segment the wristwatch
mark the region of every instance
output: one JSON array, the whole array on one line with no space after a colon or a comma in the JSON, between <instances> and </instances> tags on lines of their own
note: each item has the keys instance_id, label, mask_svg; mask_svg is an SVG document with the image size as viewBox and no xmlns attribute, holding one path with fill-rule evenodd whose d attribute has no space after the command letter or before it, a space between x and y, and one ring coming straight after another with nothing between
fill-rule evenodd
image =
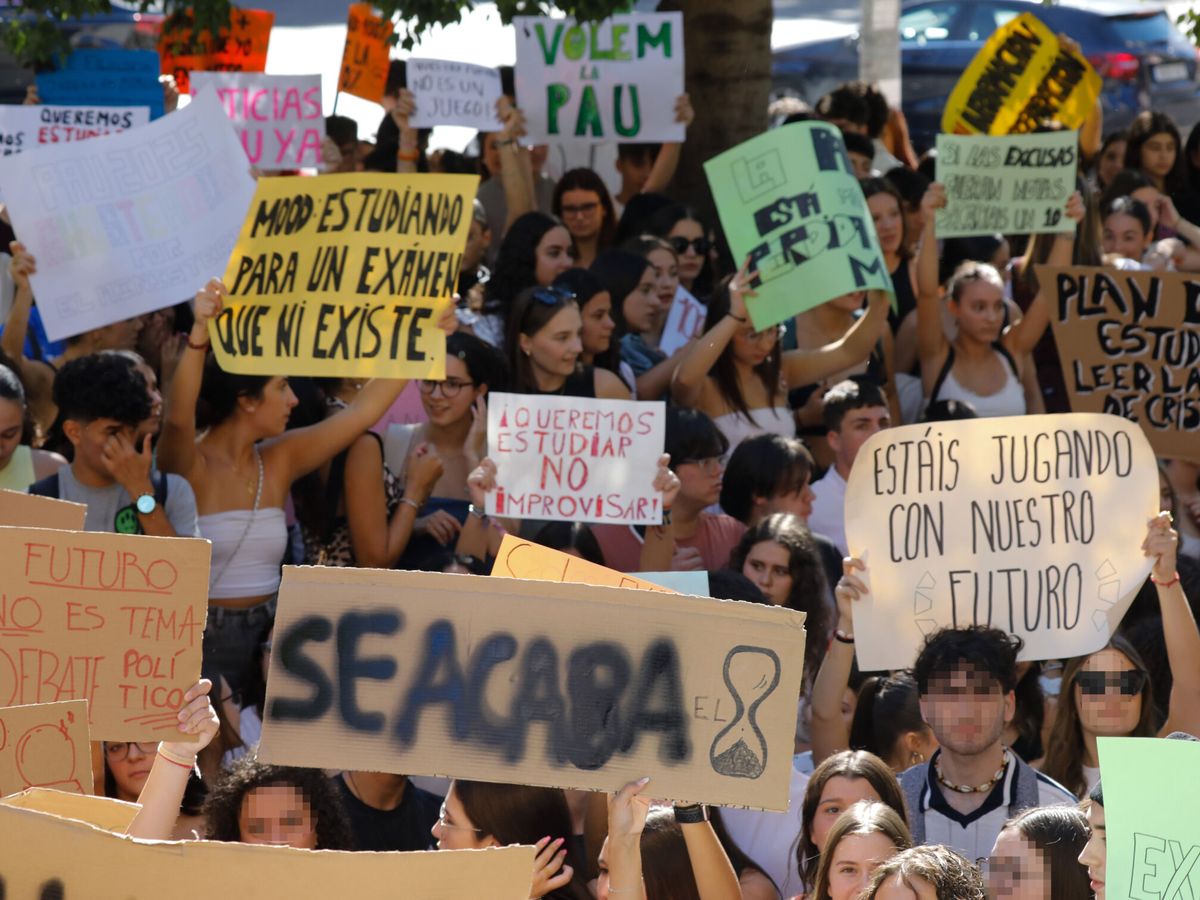
<instances>
[{"instance_id":1,"label":"wristwatch","mask_svg":"<svg viewBox=\"0 0 1200 900\"><path fill-rule=\"evenodd\" d=\"M145 515L149 515L153 513L157 507L157 501L152 493L144 493L137 497L135 504L138 513Z\"/></svg>"}]
</instances>

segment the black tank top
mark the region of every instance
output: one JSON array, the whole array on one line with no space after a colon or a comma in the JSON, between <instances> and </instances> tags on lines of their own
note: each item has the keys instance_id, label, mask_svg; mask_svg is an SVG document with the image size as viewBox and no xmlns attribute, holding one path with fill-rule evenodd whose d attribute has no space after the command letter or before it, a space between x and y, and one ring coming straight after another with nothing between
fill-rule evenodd
<instances>
[{"instance_id":1,"label":"black tank top","mask_svg":"<svg viewBox=\"0 0 1200 900\"><path fill-rule=\"evenodd\" d=\"M902 259L899 265L891 275L895 297L895 309L889 309L889 323L894 334L903 320L911 312L916 309L916 298L912 285L908 259Z\"/></svg>"},{"instance_id":2,"label":"black tank top","mask_svg":"<svg viewBox=\"0 0 1200 900\"><path fill-rule=\"evenodd\" d=\"M590 365L584 365L577 368L566 380L562 387L555 391L532 391L526 392L547 395L557 395L586 398L595 398L595 368Z\"/></svg>"}]
</instances>

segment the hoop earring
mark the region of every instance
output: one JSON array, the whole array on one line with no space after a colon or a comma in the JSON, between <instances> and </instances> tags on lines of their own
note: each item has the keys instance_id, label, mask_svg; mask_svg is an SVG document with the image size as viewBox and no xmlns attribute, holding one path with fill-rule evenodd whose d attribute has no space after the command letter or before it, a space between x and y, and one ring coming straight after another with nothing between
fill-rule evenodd
<instances>
[{"instance_id":1,"label":"hoop earring","mask_svg":"<svg viewBox=\"0 0 1200 900\"><path fill-rule=\"evenodd\" d=\"M915 750L910 753L910 766L913 766L921 764L925 762L925 758L923 754Z\"/></svg>"}]
</instances>

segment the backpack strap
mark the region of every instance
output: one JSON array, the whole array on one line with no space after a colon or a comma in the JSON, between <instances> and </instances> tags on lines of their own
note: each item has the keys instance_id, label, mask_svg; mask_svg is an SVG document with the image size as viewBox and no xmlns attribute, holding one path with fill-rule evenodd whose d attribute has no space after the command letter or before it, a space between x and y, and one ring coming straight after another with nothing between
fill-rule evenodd
<instances>
[{"instance_id":1,"label":"backpack strap","mask_svg":"<svg viewBox=\"0 0 1200 900\"><path fill-rule=\"evenodd\" d=\"M34 483L28 487L27 492L32 495L47 497L58 499L60 490L59 475L56 471L55 473Z\"/></svg>"},{"instance_id":2,"label":"backpack strap","mask_svg":"<svg viewBox=\"0 0 1200 900\"><path fill-rule=\"evenodd\" d=\"M952 343L948 347L946 360L935 381L929 397L929 406L938 401L938 396L945 380L949 374L955 361L955 353Z\"/></svg>"}]
</instances>

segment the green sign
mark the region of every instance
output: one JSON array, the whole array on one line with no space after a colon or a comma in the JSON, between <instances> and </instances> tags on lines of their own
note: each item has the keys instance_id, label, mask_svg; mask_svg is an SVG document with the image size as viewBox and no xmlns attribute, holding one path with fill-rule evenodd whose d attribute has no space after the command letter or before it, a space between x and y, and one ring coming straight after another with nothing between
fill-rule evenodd
<instances>
[{"instance_id":1,"label":"green sign","mask_svg":"<svg viewBox=\"0 0 1200 900\"><path fill-rule=\"evenodd\" d=\"M854 291L878 289L894 293L867 204L851 168L839 130L825 123L803 122L768 131L706 162L705 170L731 251L738 265L748 256L758 277L753 283L758 295L746 303L754 326L761 330L834 298Z\"/></svg>"}]
</instances>

